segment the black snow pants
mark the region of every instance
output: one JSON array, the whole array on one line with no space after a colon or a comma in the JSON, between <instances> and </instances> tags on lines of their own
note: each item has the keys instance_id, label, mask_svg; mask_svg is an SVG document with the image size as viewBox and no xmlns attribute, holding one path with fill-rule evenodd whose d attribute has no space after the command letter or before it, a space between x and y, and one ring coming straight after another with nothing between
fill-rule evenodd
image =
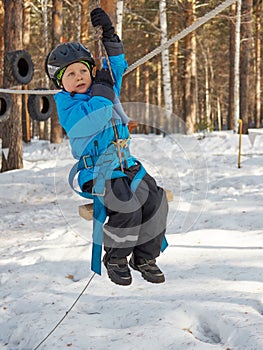
<instances>
[{"instance_id":1,"label":"black snow pants","mask_svg":"<svg viewBox=\"0 0 263 350\"><path fill-rule=\"evenodd\" d=\"M155 180L147 172L134 193L131 190L130 185L132 180L141 166L137 165L123 170L128 177L123 177L106 181L106 191L104 199L108 219L104 226L104 248L109 258L121 258L126 257L133 252L136 257L151 259L158 257L160 253L163 238L165 233L168 210L168 204L164 190L157 185ZM87 182L82 190L91 192L92 186L92 182Z\"/></svg>"}]
</instances>

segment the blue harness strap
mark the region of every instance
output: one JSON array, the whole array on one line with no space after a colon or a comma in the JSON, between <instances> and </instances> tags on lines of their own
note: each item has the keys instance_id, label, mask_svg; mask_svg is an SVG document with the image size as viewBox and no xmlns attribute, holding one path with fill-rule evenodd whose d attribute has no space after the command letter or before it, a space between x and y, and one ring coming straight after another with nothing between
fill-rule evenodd
<instances>
[{"instance_id":1,"label":"blue harness strap","mask_svg":"<svg viewBox=\"0 0 263 350\"><path fill-rule=\"evenodd\" d=\"M76 193L85 198L93 199L93 240L91 264L91 270L100 275L101 275L101 261L103 238L103 225L107 217L106 210L104 203L105 187L105 182L111 179L123 177L127 177L127 175L119 170L114 170L119 167L119 161L115 146L111 145L102 155L96 157L84 156L72 167L68 177L68 181L71 187ZM75 190L73 183L76 175L80 170L90 168L92 167L94 171L94 179L96 179L92 193L79 191ZM140 162L139 162L134 158L132 159L141 165L139 170L133 179L130 186L133 193L135 192L146 173L145 169ZM121 150L124 157L131 157L128 147ZM166 238L164 236L161 250L164 251L168 245Z\"/></svg>"}]
</instances>

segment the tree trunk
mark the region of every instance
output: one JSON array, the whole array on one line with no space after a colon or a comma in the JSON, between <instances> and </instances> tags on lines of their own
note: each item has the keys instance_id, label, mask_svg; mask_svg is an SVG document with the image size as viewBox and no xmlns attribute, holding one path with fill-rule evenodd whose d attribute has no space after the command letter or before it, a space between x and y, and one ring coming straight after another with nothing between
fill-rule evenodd
<instances>
[{"instance_id":1,"label":"tree trunk","mask_svg":"<svg viewBox=\"0 0 263 350\"><path fill-rule=\"evenodd\" d=\"M235 70L234 77L234 116L235 126L234 130L237 131L238 129L238 122L240 118L240 37L241 15L241 1L243 0L238 0L236 3L236 14L235 35L235 63L234 72Z\"/></svg>"},{"instance_id":2,"label":"tree trunk","mask_svg":"<svg viewBox=\"0 0 263 350\"><path fill-rule=\"evenodd\" d=\"M89 40L89 36L88 25L90 20L89 11L89 0L82 0L81 3L81 35L80 33L81 42L86 46Z\"/></svg>"},{"instance_id":3,"label":"tree trunk","mask_svg":"<svg viewBox=\"0 0 263 350\"><path fill-rule=\"evenodd\" d=\"M196 43L195 32L191 32L193 33L188 34L184 41L185 56L184 63L184 83L183 90L184 88L183 105L183 111L184 119L186 126L186 132L189 134L194 133L197 120L196 92ZM185 18L186 28L193 23L195 19L195 0L187 0L186 3L187 8L185 9L186 13Z\"/></svg>"},{"instance_id":4,"label":"tree trunk","mask_svg":"<svg viewBox=\"0 0 263 350\"><path fill-rule=\"evenodd\" d=\"M4 8L3 3L4 2L0 1L0 84L2 87L3 83L3 77L4 73L3 69L4 65Z\"/></svg>"},{"instance_id":5,"label":"tree trunk","mask_svg":"<svg viewBox=\"0 0 263 350\"><path fill-rule=\"evenodd\" d=\"M242 35L241 46L240 69L240 115L243 122L243 132L246 133L248 132L249 124L251 121L251 116L249 113L249 84L251 69L251 64L252 38L252 12L253 0L243 0L242 5L242 16L241 31Z\"/></svg>"},{"instance_id":6,"label":"tree trunk","mask_svg":"<svg viewBox=\"0 0 263 350\"><path fill-rule=\"evenodd\" d=\"M30 43L31 25L31 20L30 13L31 7L30 0L25 0L23 6L23 35L22 39L23 43L23 47L27 49ZM27 106L28 100L28 95L26 95L28 94L22 95L22 125L23 141L27 143L31 141L31 121L28 110ZM25 85L22 89L26 90L29 88Z\"/></svg>"},{"instance_id":7,"label":"tree trunk","mask_svg":"<svg viewBox=\"0 0 263 350\"><path fill-rule=\"evenodd\" d=\"M163 88L165 107L166 112L167 110L166 116L167 120L166 121L167 128L166 132L171 132L171 117L173 110L172 96L171 79L170 72L169 53L169 49L164 49L161 56L162 58L162 70L163 84ZM166 0L160 0L159 4L160 16L161 38L161 46L167 41L167 27L166 4Z\"/></svg>"},{"instance_id":8,"label":"tree trunk","mask_svg":"<svg viewBox=\"0 0 263 350\"><path fill-rule=\"evenodd\" d=\"M149 134L151 124L150 126L150 117L149 113L150 111L149 107L150 101L150 78L149 67L149 63L148 61L145 65L144 75L145 81L145 103L146 101L145 107L146 107L144 111L145 115L144 116L144 132L145 134Z\"/></svg>"},{"instance_id":9,"label":"tree trunk","mask_svg":"<svg viewBox=\"0 0 263 350\"><path fill-rule=\"evenodd\" d=\"M210 93L212 89L211 88L213 82L212 78L209 73L210 73L211 67L209 48L207 47L203 47L202 43L199 43L200 50L202 54L203 61L204 77L204 101L203 105L204 105L201 111L200 121L202 125L202 128L209 129L212 121L213 121L212 116L212 106Z\"/></svg>"},{"instance_id":10,"label":"tree trunk","mask_svg":"<svg viewBox=\"0 0 263 350\"><path fill-rule=\"evenodd\" d=\"M122 38L122 28L123 16L124 4L124 0L117 0L117 9L116 18L117 16L116 31L117 33L121 40Z\"/></svg>"},{"instance_id":11,"label":"tree trunk","mask_svg":"<svg viewBox=\"0 0 263 350\"><path fill-rule=\"evenodd\" d=\"M178 116L179 106L178 86L178 51L179 53L178 46L178 42L175 42L173 46L173 57L174 61L173 68L173 107L174 114Z\"/></svg>"},{"instance_id":12,"label":"tree trunk","mask_svg":"<svg viewBox=\"0 0 263 350\"><path fill-rule=\"evenodd\" d=\"M22 95L12 95L12 108L9 119L3 124L3 147L8 148L9 150L7 159L3 155L2 171L5 171L15 169L19 169L23 167L22 150ZM5 0L4 3L5 16L4 25L4 35L5 53L18 50L22 48L22 25L23 1L21 0ZM4 66L4 80L3 84L4 88L11 88L6 67L6 63ZM21 85L17 87L21 89Z\"/></svg>"},{"instance_id":13,"label":"tree trunk","mask_svg":"<svg viewBox=\"0 0 263 350\"><path fill-rule=\"evenodd\" d=\"M0 1L0 85L2 88L3 84L4 68L4 8L3 1ZM2 127L0 127L0 139L2 139ZM0 170L1 168L1 158L0 159ZM0 154L0 158L1 156L2 157L1 153Z\"/></svg>"},{"instance_id":14,"label":"tree trunk","mask_svg":"<svg viewBox=\"0 0 263 350\"><path fill-rule=\"evenodd\" d=\"M61 0L53 0L52 24L52 47L54 47L60 43L62 38L62 32L63 28L62 23L62 15L63 1ZM51 143L61 143L63 140L63 130L59 122L58 116L56 111L55 111L51 118Z\"/></svg>"},{"instance_id":15,"label":"tree trunk","mask_svg":"<svg viewBox=\"0 0 263 350\"><path fill-rule=\"evenodd\" d=\"M230 20L229 21L229 84L228 103L228 107L227 126L228 130L234 130L235 128L234 102L235 80L235 24L233 20L235 13L236 5L232 4L229 11Z\"/></svg>"},{"instance_id":16,"label":"tree trunk","mask_svg":"<svg viewBox=\"0 0 263 350\"><path fill-rule=\"evenodd\" d=\"M30 13L31 7L30 0L26 0L24 1L23 10L23 45L27 47L30 43L30 38L31 24L31 20Z\"/></svg>"},{"instance_id":17,"label":"tree trunk","mask_svg":"<svg viewBox=\"0 0 263 350\"><path fill-rule=\"evenodd\" d=\"M262 61L261 54L261 22L262 2L258 1L256 8L255 29L256 30L255 37L256 35L255 42L255 50L256 56L255 61L256 59L255 80L256 89L255 108L255 124L256 128L260 128L261 113L262 105L261 101L262 97L261 87L262 83L261 72L261 59Z\"/></svg>"}]
</instances>

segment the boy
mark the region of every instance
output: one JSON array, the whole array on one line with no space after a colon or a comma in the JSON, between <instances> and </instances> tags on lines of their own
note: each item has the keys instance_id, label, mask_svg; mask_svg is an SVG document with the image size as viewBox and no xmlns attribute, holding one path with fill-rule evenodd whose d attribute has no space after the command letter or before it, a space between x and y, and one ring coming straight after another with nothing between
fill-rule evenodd
<instances>
[{"instance_id":1,"label":"boy","mask_svg":"<svg viewBox=\"0 0 263 350\"><path fill-rule=\"evenodd\" d=\"M110 279L115 283L121 285L130 285L132 281L129 266L141 273L144 279L153 283L161 283L165 281L164 275L156 264L156 259L166 244L164 236L168 209L165 193L145 170L138 160L131 156L129 150L129 133L127 125L129 119L121 108L118 98L120 94L123 73L127 67L127 63L124 58L123 47L119 37L115 34L110 18L101 8L97 8L91 12L91 20L94 27L101 26L103 32L102 41L110 61L114 82L107 66L107 62L104 62L104 68L94 73L95 62L89 50L80 43L67 43L58 45L47 57L46 64L47 73L57 87L63 89L55 97L59 119L69 138L73 155L78 161L78 180L81 190L86 193L94 199L93 254L101 245L103 236L105 254L103 260ZM107 216L108 220L103 227L103 235L99 232ZM127 257L132 254L128 264Z\"/></svg>"}]
</instances>

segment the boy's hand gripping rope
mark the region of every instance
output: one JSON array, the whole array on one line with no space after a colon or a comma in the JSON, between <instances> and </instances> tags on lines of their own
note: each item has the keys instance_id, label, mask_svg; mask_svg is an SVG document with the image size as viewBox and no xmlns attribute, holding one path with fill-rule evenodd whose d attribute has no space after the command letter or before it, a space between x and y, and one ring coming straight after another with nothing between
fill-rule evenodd
<instances>
[{"instance_id":1,"label":"boy's hand gripping rope","mask_svg":"<svg viewBox=\"0 0 263 350\"><path fill-rule=\"evenodd\" d=\"M100 26L95 28L94 38L95 40L95 56L96 68L101 70L102 66L102 61L104 57L105 57L111 77L114 83L114 78L112 70L110 61L106 50L103 44L102 39L102 34L103 32L101 27ZM114 119L112 117L112 123L115 137L116 143L117 152L120 164L120 168L123 173L124 171L124 167L123 169L121 150L116 124Z\"/></svg>"}]
</instances>

